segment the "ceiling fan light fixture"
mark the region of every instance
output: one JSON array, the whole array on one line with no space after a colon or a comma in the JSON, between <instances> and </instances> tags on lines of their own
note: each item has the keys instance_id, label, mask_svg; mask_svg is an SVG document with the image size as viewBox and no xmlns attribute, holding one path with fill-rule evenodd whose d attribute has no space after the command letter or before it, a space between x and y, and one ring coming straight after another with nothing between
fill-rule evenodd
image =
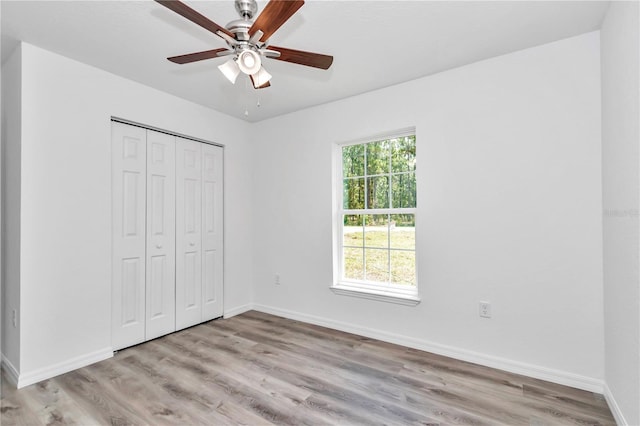
<instances>
[{"instance_id":1,"label":"ceiling fan light fixture","mask_svg":"<svg viewBox=\"0 0 640 426\"><path fill-rule=\"evenodd\" d=\"M234 84L240 72L240 68L234 59L231 59L226 62L218 67L225 77L233 84Z\"/></svg>"},{"instance_id":2,"label":"ceiling fan light fixture","mask_svg":"<svg viewBox=\"0 0 640 426\"><path fill-rule=\"evenodd\" d=\"M271 80L272 76L272 75L267 72L264 68L265 67L260 67L260 69L255 73L251 75L254 86L256 89L266 84Z\"/></svg>"},{"instance_id":3,"label":"ceiling fan light fixture","mask_svg":"<svg viewBox=\"0 0 640 426\"><path fill-rule=\"evenodd\" d=\"M155 0L161 5L201 27L224 39L228 47L169 57L171 63L186 64L199 61L233 55L233 59L218 67L230 82L234 85L240 72L248 75L256 89L269 88L271 76L262 66L262 56L286 62L325 70L329 68L333 61L333 56L269 45L269 38L304 5L305 0L268 0L262 12L253 20L257 12L257 0L235 0L236 9L241 17L222 27L179 0Z\"/></svg>"},{"instance_id":4,"label":"ceiling fan light fixture","mask_svg":"<svg viewBox=\"0 0 640 426\"><path fill-rule=\"evenodd\" d=\"M237 64L240 70L244 73L248 75L252 75L258 73L261 68L261 62L260 55L256 52L252 50L246 49L239 53L237 60Z\"/></svg>"}]
</instances>

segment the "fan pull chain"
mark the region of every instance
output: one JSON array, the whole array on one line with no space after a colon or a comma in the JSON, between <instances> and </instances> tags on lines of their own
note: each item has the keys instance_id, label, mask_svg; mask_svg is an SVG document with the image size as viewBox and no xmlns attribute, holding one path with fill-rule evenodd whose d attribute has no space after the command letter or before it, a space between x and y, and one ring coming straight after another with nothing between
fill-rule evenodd
<instances>
[{"instance_id":1,"label":"fan pull chain","mask_svg":"<svg viewBox=\"0 0 640 426\"><path fill-rule=\"evenodd\" d=\"M244 113L245 117L248 117L249 115L247 104L247 99L249 95L247 81L249 80L246 78L243 80L245 81L244 86L245 84L245 111Z\"/></svg>"}]
</instances>

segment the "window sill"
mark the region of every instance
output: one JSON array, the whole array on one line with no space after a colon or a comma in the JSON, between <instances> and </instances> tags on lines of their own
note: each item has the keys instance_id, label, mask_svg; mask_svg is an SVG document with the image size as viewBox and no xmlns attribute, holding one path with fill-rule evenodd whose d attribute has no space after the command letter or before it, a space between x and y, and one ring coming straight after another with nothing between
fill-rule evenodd
<instances>
[{"instance_id":1,"label":"window sill","mask_svg":"<svg viewBox=\"0 0 640 426\"><path fill-rule=\"evenodd\" d=\"M417 306L421 301L420 297L416 295L405 294L381 290L358 287L345 284L337 284L330 287L330 288L335 294L354 297L362 298L379 301L404 305L409 306Z\"/></svg>"}]
</instances>

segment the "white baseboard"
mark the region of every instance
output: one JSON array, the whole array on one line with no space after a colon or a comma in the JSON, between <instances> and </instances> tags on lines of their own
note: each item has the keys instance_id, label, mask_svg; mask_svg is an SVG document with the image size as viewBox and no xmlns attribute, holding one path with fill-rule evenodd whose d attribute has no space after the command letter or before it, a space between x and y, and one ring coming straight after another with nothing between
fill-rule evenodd
<instances>
[{"instance_id":1,"label":"white baseboard","mask_svg":"<svg viewBox=\"0 0 640 426\"><path fill-rule=\"evenodd\" d=\"M225 310L224 315L223 313L223 318L227 319L232 317L243 313L249 311L253 309L253 304L246 304L244 305L232 308Z\"/></svg>"},{"instance_id":2,"label":"white baseboard","mask_svg":"<svg viewBox=\"0 0 640 426\"><path fill-rule=\"evenodd\" d=\"M611 391L605 382L604 389L604 396L607 402L616 422L617 426L625 426L630 424L626 420Z\"/></svg>"},{"instance_id":3,"label":"white baseboard","mask_svg":"<svg viewBox=\"0 0 640 426\"><path fill-rule=\"evenodd\" d=\"M572 373L548 368L485 354L396 334L381 331L302 313L258 304L254 304L253 309L262 312L338 330L376 339L465 361L522 375L555 383L602 394L604 389L604 381Z\"/></svg>"},{"instance_id":4,"label":"white baseboard","mask_svg":"<svg viewBox=\"0 0 640 426\"><path fill-rule=\"evenodd\" d=\"M10 383L15 387L17 387L19 374L15 367L3 353L1 356L1 368L7 373L6 376Z\"/></svg>"},{"instance_id":5,"label":"white baseboard","mask_svg":"<svg viewBox=\"0 0 640 426\"><path fill-rule=\"evenodd\" d=\"M65 373L109 358L113 357L113 351L111 347L107 347L100 350L49 366L29 372L21 373L18 375L17 388L21 388Z\"/></svg>"}]
</instances>

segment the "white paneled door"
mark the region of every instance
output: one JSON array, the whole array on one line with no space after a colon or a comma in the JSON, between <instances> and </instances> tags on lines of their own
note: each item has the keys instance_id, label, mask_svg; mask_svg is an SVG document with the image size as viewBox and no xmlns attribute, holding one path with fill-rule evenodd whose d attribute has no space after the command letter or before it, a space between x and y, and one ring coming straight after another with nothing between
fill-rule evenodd
<instances>
[{"instance_id":1,"label":"white paneled door","mask_svg":"<svg viewBox=\"0 0 640 426\"><path fill-rule=\"evenodd\" d=\"M200 323L202 316L202 169L202 144L182 138L176 138L176 174L177 178L176 209L176 330L182 329Z\"/></svg>"},{"instance_id":2,"label":"white paneled door","mask_svg":"<svg viewBox=\"0 0 640 426\"><path fill-rule=\"evenodd\" d=\"M202 152L202 248L202 322L223 315L222 293L223 287L223 230L222 222L223 212L223 148L210 145L202 145Z\"/></svg>"},{"instance_id":3,"label":"white paneled door","mask_svg":"<svg viewBox=\"0 0 640 426\"><path fill-rule=\"evenodd\" d=\"M175 331L175 137L170 135L147 129L147 180L146 203L146 319L146 341L171 332Z\"/></svg>"},{"instance_id":4,"label":"white paneled door","mask_svg":"<svg viewBox=\"0 0 640 426\"><path fill-rule=\"evenodd\" d=\"M223 310L223 148L136 126L112 122L113 187L113 239L112 344L114 349L120 349L222 316Z\"/></svg>"},{"instance_id":5,"label":"white paneled door","mask_svg":"<svg viewBox=\"0 0 640 426\"><path fill-rule=\"evenodd\" d=\"M112 289L112 319L113 339L112 344L115 349L133 345L145 341L145 287L146 217L145 210L146 166L146 130L113 122L112 133L112 161L113 165L112 184L114 189L112 203L113 230Z\"/></svg>"}]
</instances>

